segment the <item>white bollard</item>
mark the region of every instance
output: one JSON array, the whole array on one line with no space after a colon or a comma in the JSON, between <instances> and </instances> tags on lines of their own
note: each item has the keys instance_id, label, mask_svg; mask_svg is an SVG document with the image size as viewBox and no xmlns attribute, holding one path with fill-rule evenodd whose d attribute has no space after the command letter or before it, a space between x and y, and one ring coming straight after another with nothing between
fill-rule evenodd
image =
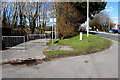
<instances>
[{"instance_id":1,"label":"white bollard","mask_svg":"<svg viewBox=\"0 0 120 80\"><path fill-rule=\"evenodd\" d=\"M82 40L82 32L80 32L80 40Z\"/></svg>"}]
</instances>

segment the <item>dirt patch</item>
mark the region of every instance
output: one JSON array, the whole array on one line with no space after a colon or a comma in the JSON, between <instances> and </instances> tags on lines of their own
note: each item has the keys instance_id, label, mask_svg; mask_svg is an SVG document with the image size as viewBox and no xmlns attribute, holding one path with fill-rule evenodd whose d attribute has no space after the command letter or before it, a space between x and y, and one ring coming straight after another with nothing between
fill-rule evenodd
<instances>
[{"instance_id":1,"label":"dirt patch","mask_svg":"<svg viewBox=\"0 0 120 80\"><path fill-rule=\"evenodd\" d=\"M73 50L72 46L64 45L60 45L58 46L50 46L46 49L45 50L45 51L49 51L60 50L73 51Z\"/></svg>"},{"instance_id":2,"label":"dirt patch","mask_svg":"<svg viewBox=\"0 0 120 80\"><path fill-rule=\"evenodd\" d=\"M5 64L18 65L24 65L31 66L35 65L40 64L45 61L50 61L47 57L46 58L38 59L28 58L24 60L18 60L20 59L15 60L11 60L6 62L0 63L4 65Z\"/></svg>"}]
</instances>

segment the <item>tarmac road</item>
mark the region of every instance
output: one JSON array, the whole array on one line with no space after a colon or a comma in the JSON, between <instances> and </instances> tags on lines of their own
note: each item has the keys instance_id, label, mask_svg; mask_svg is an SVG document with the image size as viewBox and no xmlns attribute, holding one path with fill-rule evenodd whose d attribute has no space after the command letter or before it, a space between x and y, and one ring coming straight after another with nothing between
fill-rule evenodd
<instances>
[{"instance_id":1,"label":"tarmac road","mask_svg":"<svg viewBox=\"0 0 120 80\"><path fill-rule=\"evenodd\" d=\"M98 36L102 37L113 40L120 43L120 34L115 33L117 34L110 33L100 32L95 32L91 31L90 33L94 34Z\"/></svg>"}]
</instances>

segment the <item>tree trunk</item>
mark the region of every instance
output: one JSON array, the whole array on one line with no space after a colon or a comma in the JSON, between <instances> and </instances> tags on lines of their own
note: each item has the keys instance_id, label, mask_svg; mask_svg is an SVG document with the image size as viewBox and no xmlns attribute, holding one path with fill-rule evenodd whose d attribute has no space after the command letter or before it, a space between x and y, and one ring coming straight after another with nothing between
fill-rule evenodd
<instances>
[{"instance_id":1,"label":"tree trunk","mask_svg":"<svg viewBox=\"0 0 120 80\"><path fill-rule=\"evenodd\" d=\"M31 33L34 34L36 24L35 21L37 20L33 20L32 26Z\"/></svg>"}]
</instances>

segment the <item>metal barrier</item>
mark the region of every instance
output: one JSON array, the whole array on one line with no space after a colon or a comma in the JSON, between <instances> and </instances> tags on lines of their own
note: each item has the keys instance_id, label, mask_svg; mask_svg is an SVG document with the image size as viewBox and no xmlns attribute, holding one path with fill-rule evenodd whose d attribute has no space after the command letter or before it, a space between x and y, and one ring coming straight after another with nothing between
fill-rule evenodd
<instances>
[{"instance_id":1,"label":"metal barrier","mask_svg":"<svg viewBox=\"0 0 120 80\"><path fill-rule=\"evenodd\" d=\"M46 44L46 35L44 34L28 34L27 37L27 41L39 39L44 40L39 42L45 42L45 46Z\"/></svg>"},{"instance_id":2,"label":"metal barrier","mask_svg":"<svg viewBox=\"0 0 120 80\"><path fill-rule=\"evenodd\" d=\"M20 49L25 50L32 47L32 46L44 44L45 46L47 41L46 40L46 35L44 34L29 34L25 36L2 36L2 44L4 45L1 45L6 47L4 48L16 49Z\"/></svg>"},{"instance_id":3,"label":"metal barrier","mask_svg":"<svg viewBox=\"0 0 120 80\"><path fill-rule=\"evenodd\" d=\"M46 35L44 34L28 34L27 37L27 41L31 40L40 39L46 38Z\"/></svg>"},{"instance_id":4,"label":"metal barrier","mask_svg":"<svg viewBox=\"0 0 120 80\"><path fill-rule=\"evenodd\" d=\"M25 50L26 45L25 40L25 36L2 36L2 41L5 47L5 48L9 48L20 49L24 49Z\"/></svg>"}]
</instances>

